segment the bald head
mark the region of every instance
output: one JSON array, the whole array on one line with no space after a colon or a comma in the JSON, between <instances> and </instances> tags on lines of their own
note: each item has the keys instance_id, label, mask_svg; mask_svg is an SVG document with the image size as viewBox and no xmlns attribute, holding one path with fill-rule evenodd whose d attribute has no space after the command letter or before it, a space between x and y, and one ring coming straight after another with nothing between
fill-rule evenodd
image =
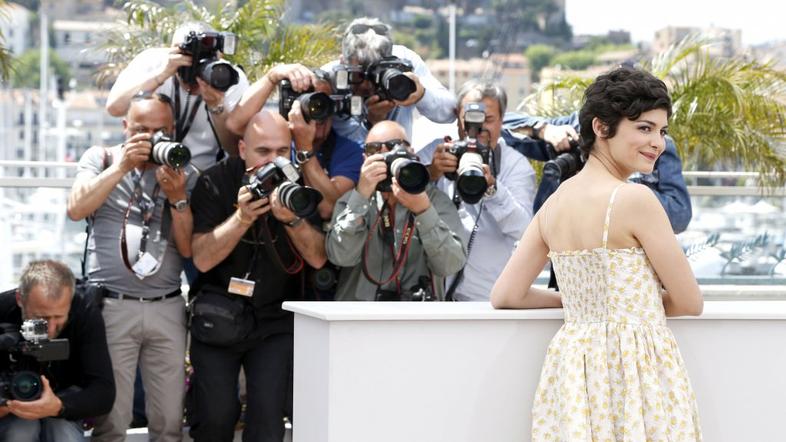
<instances>
[{"instance_id":1,"label":"bald head","mask_svg":"<svg viewBox=\"0 0 786 442\"><path fill-rule=\"evenodd\" d=\"M366 138L366 142L382 142L393 139L400 139L409 141L405 130L401 125L393 121L386 120L375 124L370 130Z\"/></svg>"},{"instance_id":2,"label":"bald head","mask_svg":"<svg viewBox=\"0 0 786 442\"><path fill-rule=\"evenodd\" d=\"M137 100L132 100L124 120L124 125L127 137L140 133L146 133L153 134L154 132L161 131L171 135L174 131L174 120L171 106L154 95L149 98Z\"/></svg>"},{"instance_id":3,"label":"bald head","mask_svg":"<svg viewBox=\"0 0 786 442\"><path fill-rule=\"evenodd\" d=\"M239 143L240 156L245 160L247 168L257 166L271 162L275 156L288 157L291 143L291 136L288 123L279 113L263 110L252 117L246 127L243 139Z\"/></svg>"}]
</instances>

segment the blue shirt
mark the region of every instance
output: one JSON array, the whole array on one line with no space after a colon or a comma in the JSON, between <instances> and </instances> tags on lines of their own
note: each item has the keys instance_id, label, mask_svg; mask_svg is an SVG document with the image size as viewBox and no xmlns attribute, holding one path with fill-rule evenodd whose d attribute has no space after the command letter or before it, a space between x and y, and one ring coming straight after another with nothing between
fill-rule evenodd
<instances>
[{"instance_id":1,"label":"blue shirt","mask_svg":"<svg viewBox=\"0 0 786 442\"><path fill-rule=\"evenodd\" d=\"M359 174L363 161L363 149L361 145L345 137L337 134L332 128L326 140L318 150L316 156L321 166L330 178L338 176L342 176L351 180L356 184L359 178ZM290 161L295 162L296 147L293 140L291 146L290 157Z\"/></svg>"}]
</instances>

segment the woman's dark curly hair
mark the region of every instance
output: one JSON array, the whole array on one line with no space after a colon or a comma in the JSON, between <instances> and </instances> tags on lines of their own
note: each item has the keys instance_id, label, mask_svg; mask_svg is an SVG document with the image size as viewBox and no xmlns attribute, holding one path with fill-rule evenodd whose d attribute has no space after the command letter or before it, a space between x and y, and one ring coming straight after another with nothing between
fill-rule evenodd
<instances>
[{"instance_id":1,"label":"woman's dark curly hair","mask_svg":"<svg viewBox=\"0 0 786 442\"><path fill-rule=\"evenodd\" d=\"M582 142L580 148L587 157L592 150L596 140L591 121L596 117L607 126L608 130L606 137L610 138L614 136L619 123L623 117L632 120L637 119L642 113L655 109L663 109L671 116L671 100L665 83L651 74L635 68L623 66L599 76L586 90L584 96L584 103L579 113L580 131Z\"/></svg>"}]
</instances>

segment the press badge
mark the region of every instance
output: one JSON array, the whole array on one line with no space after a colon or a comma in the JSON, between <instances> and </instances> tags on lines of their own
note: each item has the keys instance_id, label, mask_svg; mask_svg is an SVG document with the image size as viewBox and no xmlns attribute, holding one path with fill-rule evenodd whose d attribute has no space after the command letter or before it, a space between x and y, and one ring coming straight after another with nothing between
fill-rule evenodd
<instances>
[{"instance_id":1,"label":"press badge","mask_svg":"<svg viewBox=\"0 0 786 442\"><path fill-rule=\"evenodd\" d=\"M228 288L228 292L234 294L248 297L252 297L254 291L255 283L254 281L236 277L232 277L229 284Z\"/></svg>"},{"instance_id":2,"label":"press badge","mask_svg":"<svg viewBox=\"0 0 786 442\"><path fill-rule=\"evenodd\" d=\"M143 279L148 276L157 268L158 264L157 259L152 256L149 252L145 252L132 267L135 274L139 279Z\"/></svg>"}]
</instances>

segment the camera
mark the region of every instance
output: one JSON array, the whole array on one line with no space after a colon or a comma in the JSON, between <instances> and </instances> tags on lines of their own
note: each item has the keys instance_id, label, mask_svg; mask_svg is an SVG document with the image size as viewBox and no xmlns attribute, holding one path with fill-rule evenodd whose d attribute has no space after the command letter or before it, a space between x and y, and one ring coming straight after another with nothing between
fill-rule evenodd
<instances>
[{"instance_id":1,"label":"camera","mask_svg":"<svg viewBox=\"0 0 786 442\"><path fill-rule=\"evenodd\" d=\"M392 184L392 177L396 177L399 186L406 192L412 194L417 194L423 192L426 188L430 179L430 176L427 169L414 154L409 153L404 145L398 144L390 151L383 154L383 159L387 166L387 177L377 185L377 190L384 192L390 192Z\"/></svg>"},{"instance_id":2,"label":"camera","mask_svg":"<svg viewBox=\"0 0 786 442\"><path fill-rule=\"evenodd\" d=\"M0 374L0 405L4 405L9 400L32 401L40 398L43 391L43 386L40 380L40 362L58 361L68 359L69 355L69 341L65 339L48 339L48 322L43 319L32 319L24 321L18 332L13 324L0 324L0 350L8 353L8 363Z\"/></svg>"},{"instance_id":3,"label":"camera","mask_svg":"<svg viewBox=\"0 0 786 442\"><path fill-rule=\"evenodd\" d=\"M547 148L550 160L544 164L543 171L544 178L556 179L561 182L571 177L582 169L585 161L579 148L579 142L575 140L570 140L570 148L567 152L559 153L551 145L547 145Z\"/></svg>"},{"instance_id":4,"label":"camera","mask_svg":"<svg viewBox=\"0 0 786 442\"><path fill-rule=\"evenodd\" d=\"M453 143L447 151L457 157L459 163L456 172L446 173L445 177L456 182L456 190L463 201L470 204L475 204L482 198L486 191L488 186L483 170L483 165L489 163L490 147L482 143L477 139L478 135L482 130L482 126L485 120L485 106L481 103L467 103L464 107L464 119L463 124L466 135L465 139Z\"/></svg>"},{"instance_id":5,"label":"camera","mask_svg":"<svg viewBox=\"0 0 786 442\"><path fill-rule=\"evenodd\" d=\"M431 278L428 276L420 276L418 279L418 284L412 287L408 290L403 290L400 294L393 290L385 290L378 287L375 297L375 301L406 301L423 302L438 301L432 289Z\"/></svg>"},{"instance_id":6,"label":"camera","mask_svg":"<svg viewBox=\"0 0 786 442\"><path fill-rule=\"evenodd\" d=\"M375 94L379 96L380 100L390 100L403 101L407 99L417 88L414 80L405 75L405 72L413 72L413 66L408 60L404 60L394 56L384 57L377 62L369 66L366 72L366 78L371 81L375 89Z\"/></svg>"},{"instance_id":7,"label":"camera","mask_svg":"<svg viewBox=\"0 0 786 442\"><path fill-rule=\"evenodd\" d=\"M299 102L305 122L312 120L322 121L334 115L344 118L361 115L362 109L362 99L358 96L354 96L347 90L342 93L331 95L320 92L315 92L313 87L303 93L296 92L292 89L291 82L285 79L279 83L279 112L286 120L295 100Z\"/></svg>"},{"instance_id":8,"label":"camera","mask_svg":"<svg viewBox=\"0 0 786 442\"><path fill-rule=\"evenodd\" d=\"M161 131L157 131L151 138L150 142L152 146L149 161L161 165L166 165L174 169L178 169L187 165L191 158L190 150L184 145L176 141Z\"/></svg>"},{"instance_id":9,"label":"camera","mask_svg":"<svg viewBox=\"0 0 786 442\"><path fill-rule=\"evenodd\" d=\"M196 85L196 78L200 78L214 88L224 92L239 82L239 75L232 65L227 61L219 59L217 55L219 51L230 56L235 53L236 37L231 33L205 32L198 33L191 31L179 46L181 53L192 56L192 65L178 68L178 74L183 82L190 85Z\"/></svg>"},{"instance_id":10,"label":"camera","mask_svg":"<svg viewBox=\"0 0 786 442\"><path fill-rule=\"evenodd\" d=\"M258 169L250 176L248 187L255 200L267 197L272 193L274 189L278 188L278 197L281 204L301 218L310 216L314 214L323 197L321 193L315 189L295 183L300 179L300 174L297 168L288 160L282 157L276 157L272 162Z\"/></svg>"}]
</instances>

